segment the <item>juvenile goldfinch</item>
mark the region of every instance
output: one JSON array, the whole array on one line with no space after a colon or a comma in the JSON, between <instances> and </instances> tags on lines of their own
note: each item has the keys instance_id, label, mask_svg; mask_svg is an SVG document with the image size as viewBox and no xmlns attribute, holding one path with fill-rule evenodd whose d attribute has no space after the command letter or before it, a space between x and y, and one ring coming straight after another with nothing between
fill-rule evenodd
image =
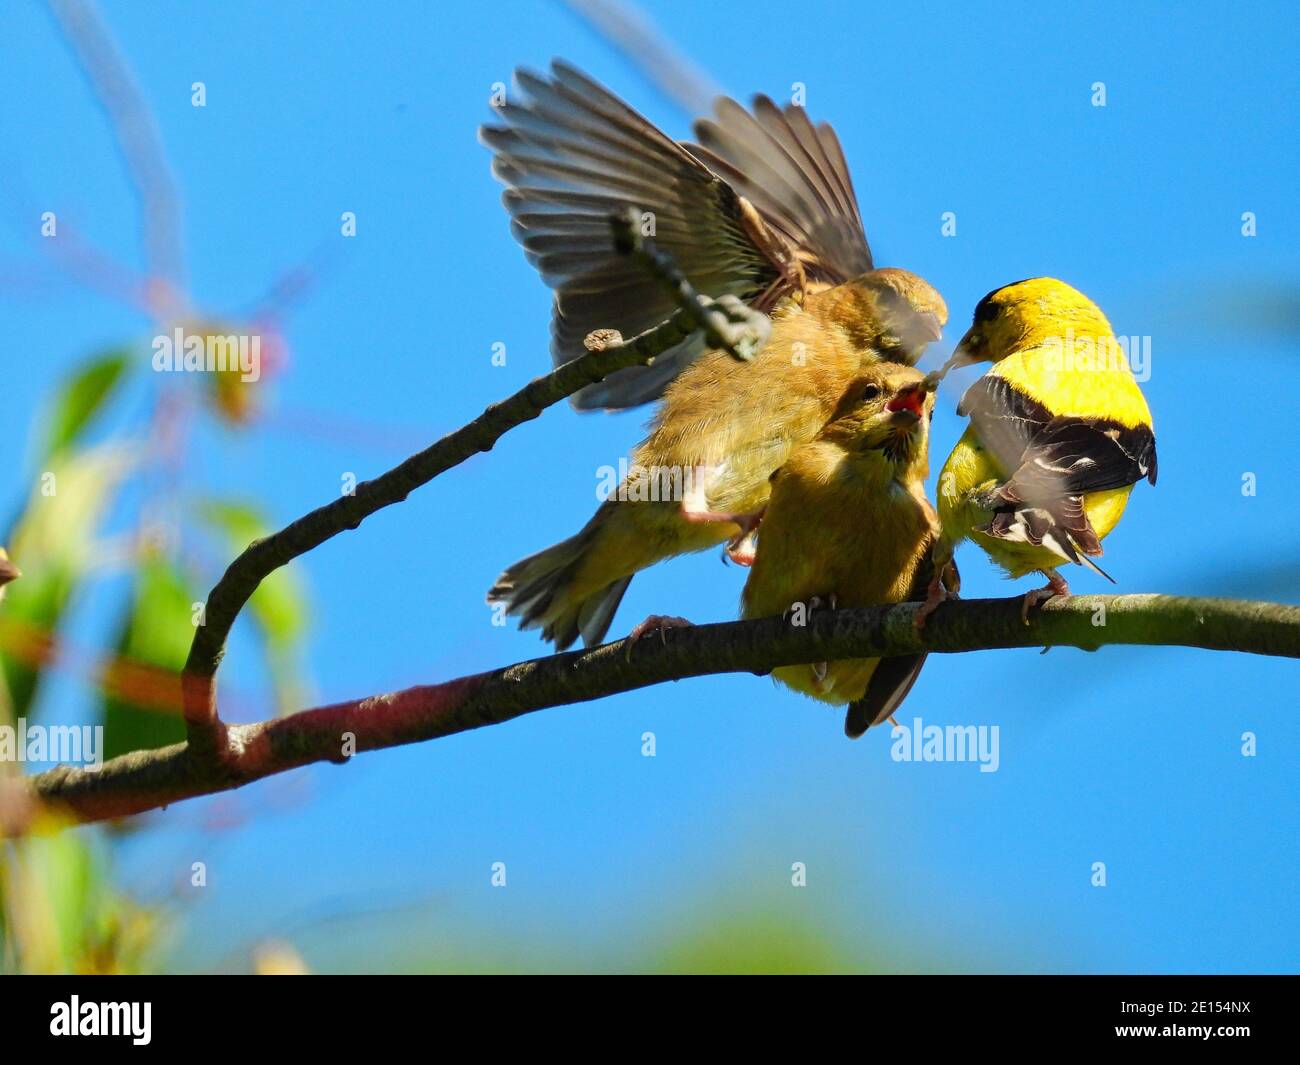
<instances>
[{"instance_id":1,"label":"juvenile goldfinch","mask_svg":"<svg viewBox=\"0 0 1300 1065\"><path fill-rule=\"evenodd\" d=\"M901 269L874 269L842 151L829 125L813 126L800 106L781 109L762 96L751 113L732 100L719 100L714 118L695 124L700 145L678 144L595 82L557 60L551 79L519 70L515 77L530 99L498 108L503 125L483 128L481 137L495 152L493 171L507 186L504 200L529 258L555 290L551 353L556 364L579 357L589 332L611 327L627 338L669 319L677 308L652 277L613 248L609 215L631 204L652 222L656 245L671 255L699 291L714 297L733 295L772 315L771 339L748 364L690 338L647 366L624 369L574 397L579 408L621 409L664 397L648 437L630 457L629 475L578 534L505 570L487 596L562 649L581 636L588 646L601 640L634 573L661 560L727 542L730 558L745 565L752 561L752 518L768 501L770 474L826 424L848 384L865 367L883 359L911 365L940 334L948 313L941 296L924 280Z\"/></svg>"},{"instance_id":2,"label":"juvenile goldfinch","mask_svg":"<svg viewBox=\"0 0 1300 1065\"><path fill-rule=\"evenodd\" d=\"M742 617L755 618L787 613L793 606L847 608L896 603L923 598L929 581L933 547L939 532L937 516L923 490L928 471L928 426L935 396L925 388L923 374L909 367L881 363L866 370L849 387L834 417L812 442L801 446L773 476L771 498L759 527L757 556L742 595ZM924 654L883 659L862 659L777 668L772 676L788 687L828 703L850 704L844 730L853 738L890 715L908 693L924 662Z\"/></svg>"},{"instance_id":3,"label":"juvenile goldfinch","mask_svg":"<svg viewBox=\"0 0 1300 1065\"><path fill-rule=\"evenodd\" d=\"M970 416L970 424L946 462L939 477L938 502L943 536L935 558L940 567L962 539L971 538L1014 579L1037 570L1049 578L1049 585L1026 596L1024 612L1053 595L1069 595L1068 584L1055 568L1065 561L1083 565L1111 579L1090 559L1102 554L1101 541L1119 522L1134 484L1146 477L1154 486L1158 471L1151 413L1106 317L1092 301L1059 279L1035 278L994 290L978 303L971 328L962 339L948 366L990 361L994 365L963 395L957 413ZM942 590L932 584L926 605L929 610L942 598Z\"/></svg>"}]
</instances>

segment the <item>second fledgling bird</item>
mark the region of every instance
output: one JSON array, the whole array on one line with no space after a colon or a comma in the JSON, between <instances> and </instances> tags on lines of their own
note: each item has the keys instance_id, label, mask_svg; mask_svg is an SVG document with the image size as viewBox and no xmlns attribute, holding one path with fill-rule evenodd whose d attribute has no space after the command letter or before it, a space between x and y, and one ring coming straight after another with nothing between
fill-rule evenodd
<instances>
[{"instance_id":1,"label":"second fledgling bird","mask_svg":"<svg viewBox=\"0 0 1300 1065\"><path fill-rule=\"evenodd\" d=\"M771 498L760 524L756 559L743 592L742 616L755 618L821 607L852 608L922 599L929 583L933 548L939 529L936 513L925 495L924 482L928 472L928 427L934 399L919 371L906 366L879 364L864 371L848 389L836 413L815 440L799 448L773 476ZM795 690L832 704L850 704L844 728L852 738L891 715L918 677L925 655L880 659L860 659L777 668L773 678Z\"/></svg>"}]
</instances>

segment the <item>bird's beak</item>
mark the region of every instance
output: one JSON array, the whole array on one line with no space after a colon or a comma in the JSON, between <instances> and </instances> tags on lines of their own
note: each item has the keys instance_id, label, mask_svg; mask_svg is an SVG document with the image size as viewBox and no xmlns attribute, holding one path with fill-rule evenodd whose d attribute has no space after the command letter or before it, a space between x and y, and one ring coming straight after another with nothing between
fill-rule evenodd
<instances>
[{"instance_id":1,"label":"bird's beak","mask_svg":"<svg viewBox=\"0 0 1300 1065\"><path fill-rule=\"evenodd\" d=\"M937 315L930 311L910 313L898 326L897 335L903 347L912 353L913 357L918 357L928 345L940 339L942 335L942 325ZM912 362L914 358L907 358L901 361Z\"/></svg>"},{"instance_id":2,"label":"bird's beak","mask_svg":"<svg viewBox=\"0 0 1300 1065\"><path fill-rule=\"evenodd\" d=\"M972 327L960 340L948 362L948 368L953 369L973 364L984 360L985 356L981 354L980 349L983 339L976 328Z\"/></svg>"},{"instance_id":3,"label":"bird's beak","mask_svg":"<svg viewBox=\"0 0 1300 1065\"><path fill-rule=\"evenodd\" d=\"M892 413L906 413L918 420L924 418L925 404L929 394L924 382L918 382L898 392L886 405L886 410Z\"/></svg>"},{"instance_id":4,"label":"bird's beak","mask_svg":"<svg viewBox=\"0 0 1300 1065\"><path fill-rule=\"evenodd\" d=\"M0 558L0 588L21 576L21 572L11 561L6 558Z\"/></svg>"},{"instance_id":5,"label":"bird's beak","mask_svg":"<svg viewBox=\"0 0 1300 1065\"><path fill-rule=\"evenodd\" d=\"M951 370L988 360L988 355L983 349L984 339L976 327L972 327L961 339L949 358L939 370L931 372L927 379L928 386L932 392Z\"/></svg>"}]
</instances>

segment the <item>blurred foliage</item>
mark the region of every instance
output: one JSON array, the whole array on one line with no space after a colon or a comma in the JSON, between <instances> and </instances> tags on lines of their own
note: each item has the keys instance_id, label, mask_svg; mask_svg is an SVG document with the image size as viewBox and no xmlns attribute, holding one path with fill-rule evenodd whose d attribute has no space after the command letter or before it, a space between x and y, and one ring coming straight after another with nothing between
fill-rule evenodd
<instances>
[{"instance_id":1,"label":"blurred foliage","mask_svg":"<svg viewBox=\"0 0 1300 1065\"><path fill-rule=\"evenodd\" d=\"M123 479L137 466L132 450L123 445L109 444L63 456L38 473L30 500L6 539L9 553L23 571L23 577L6 588L6 596L0 611L0 660L14 717L34 717L37 692L74 591L98 564L96 540L99 528Z\"/></svg>"},{"instance_id":2,"label":"blurred foliage","mask_svg":"<svg viewBox=\"0 0 1300 1065\"><path fill-rule=\"evenodd\" d=\"M708 915L714 919L700 919L656 950L648 951L649 968L655 972L705 974L824 974L863 971L867 961L854 955L843 941L832 938L825 930L791 921L782 913L757 911L749 914L730 912Z\"/></svg>"},{"instance_id":3,"label":"blurred foliage","mask_svg":"<svg viewBox=\"0 0 1300 1065\"><path fill-rule=\"evenodd\" d=\"M182 497L179 477L151 475L175 457L145 443L156 440L167 388L197 388L201 404L166 408L205 412L229 429L246 425L253 412L251 387L230 374L157 375L152 412L145 425L128 425L100 443L87 440L119 400L131 371L134 348L122 347L87 358L60 383L34 436L38 443L31 494L0 541L23 572L0 601L0 725L51 717L51 723L103 725L103 757L177 742L185 736L180 713L180 674L192 639L201 593L180 552L197 534L218 539L221 565L270 528L253 503ZM0 972L126 973L155 969L169 918L161 906L139 904L114 887L110 870L120 834L93 827L74 830L44 821L18 840L0 843ZM300 663L306 616L304 591L296 573L282 570L262 585L249 604L256 637L280 711L298 707L308 686ZM82 671L93 683L93 697L84 712L68 705L42 705L42 688L50 670L77 664L65 645L71 621L95 584L128 568L130 589L96 652L98 663ZM157 537L146 515L187 514L192 520ZM264 971L296 971L283 951L266 961ZM19 768L0 764L0 783ZM133 829L147 831L149 822L132 822ZM128 531L108 530L125 520Z\"/></svg>"},{"instance_id":4,"label":"blurred foliage","mask_svg":"<svg viewBox=\"0 0 1300 1065\"><path fill-rule=\"evenodd\" d=\"M689 893L673 900L671 912L644 913L634 924L595 931L590 942L557 938L550 929L497 922L463 913L448 917L446 901L384 908L340 909L312 921L278 921L274 935L234 947L218 967L225 971L262 973L313 972L327 973L480 974L594 973L779 975L958 971L986 966L1031 967L1038 947L1021 944L1002 958L985 951L977 958L964 943L940 947L890 935L886 922L864 924L834 911L809 912L801 892L774 894L748 884L723 898L713 893Z\"/></svg>"},{"instance_id":5,"label":"blurred foliage","mask_svg":"<svg viewBox=\"0 0 1300 1065\"><path fill-rule=\"evenodd\" d=\"M310 971L301 956L291 944L282 940L268 940L259 945L253 952L253 972L258 975L307 975Z\"/></svg>"},{"instance_id":6,"label":"blurred foliage","mask_svg":"<svg viewBox=\"0 0 1300 1065\"><path fill-rule=\"evenodd\" d=\"M85 64L135 186L148 271L129 291L149 317L154 344L115 346L84 358L60 381L36 427L32 494L0 539L22 572L0 602L0 725L41 715L59 725L102 725L106 758L181 738L180 673L193 636L200 579L185 562L196 532L220 536L222 563L268 528L255 504L211 501L193 508L185 453L190 419L203 416L230 432L247 428L265 401L265 377L286 358L283 339L268 317L247 324L202 311L186 288L180 205L138 175L168 170L158 138L125 134L157 125L146 104L130 92L108 100L109 87L131 81L129 64L91 8L59 19ZM110 873L117 837L95 827L77 830L43 821L21 840L0 844L0 969L11 972L127 972L150 968L164 918L160 910L135 904L113 888ZM282 572L262 587L250 603L257 641L281 710L293 705L307 686L300 664L305 612L297 575ZM79 665L67 642L79 605L118 590L104 582L127 569L131 579L115 619L90 650L95 660L77 671L93 686L88 706L46 705L47 672ZM143 418L122 399L129 382L150 394ZM133 267L97 261L85 276L133 276ZM180 343L171 366L158 366L159 337ZM105 423L115 426L109 440L93 444L88 437ZM0 763L0 788L20 770L14 763ZM208 359L226 359L225 370L210 369ZM13 803L14 824L27 815Z\"/></svg>"},{"instance_id":7,"label":"blurred foliage","mask_svg":"<svg viewBox=\"0 0 1300 1065\"><path fill-rule=\"evenodd\" d=\"M57 395L55 405L50 415L44 451L46 457L56 457L76 442L90 423L111 397L129 365L129 351L115 350L90 359L73 374Z\"/></svg>"},{"instance_id":8,"label":"blurred foliage","mask_svg":"<svg viewBox=\"0 0 1300 1065\"><path fill-rule=\"evenodd\" d=\"M182 332L188 338L200 338L203 343L202 357L206 359L210 353L219 364L224 357L224 367L199 374L208 411L216 418L235 428L249 425L260 411L264 396L264 375L269 376L284 356L279 335L272 331L264 331L253 323L241 323L221 321L195 321L181 325ZM240 359L249 359L249 369L245 369Z\"/></svg>"},{"instance_id":9,"label":"blurred foliage","mask_svg":"<svg viewBox=\"0 0 1300 1065\"><path fill-rule=\"evenodd\" d=\"M165 558L144 558L136 571L134 595L123 616L115 646L116 654L107 664L100 679L103 696L102 718L105 729L104 758L108 759L135 750L164 746L184 740L179 676L186 659L193 632L192 615L194 598L184 579Z\"/></svg>"},{"instance_id":10,"label":"blurred foliage","mask_svg":"<svg viewBox=\"0 0 1300 1065\"><path fill-rule=\"evenodd\" d=\"M21 839L0 845L0 972L116 974L149 971L156 966L164 920L160 910L138 905L114 888L110 876L110 863L102 845L89 841L86 834L72 831L50 832L48 826Z\"/></svg>"}]
</instances>

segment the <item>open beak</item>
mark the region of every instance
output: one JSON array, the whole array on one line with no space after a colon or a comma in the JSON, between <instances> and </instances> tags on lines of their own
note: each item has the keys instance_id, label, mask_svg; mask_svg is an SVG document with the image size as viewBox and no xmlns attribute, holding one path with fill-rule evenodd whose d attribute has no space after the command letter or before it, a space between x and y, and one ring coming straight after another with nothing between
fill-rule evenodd
<instances>
[{"instance_id":1,"label":"open beak","mask_svg":"<svg viewBox=\"0 0 1300 1065\"><path fill-rule=\"evenodd\" d=\"M21 571L10 561L6 558L0 558L0 588L21 576Z\"/></svg>"},{"instance_id":2,"label":"open beak","mask_svg":"<svg viewBox=\"0 0 1300 1065\"><path fill-rule=\"evenodd\" d=\"M892 413L907 412L919 420L924 417L926 400L928 395L928 390L924 382L918 382L898 392L886 405L886 410Z\"/></svg>"}]
</instances>

